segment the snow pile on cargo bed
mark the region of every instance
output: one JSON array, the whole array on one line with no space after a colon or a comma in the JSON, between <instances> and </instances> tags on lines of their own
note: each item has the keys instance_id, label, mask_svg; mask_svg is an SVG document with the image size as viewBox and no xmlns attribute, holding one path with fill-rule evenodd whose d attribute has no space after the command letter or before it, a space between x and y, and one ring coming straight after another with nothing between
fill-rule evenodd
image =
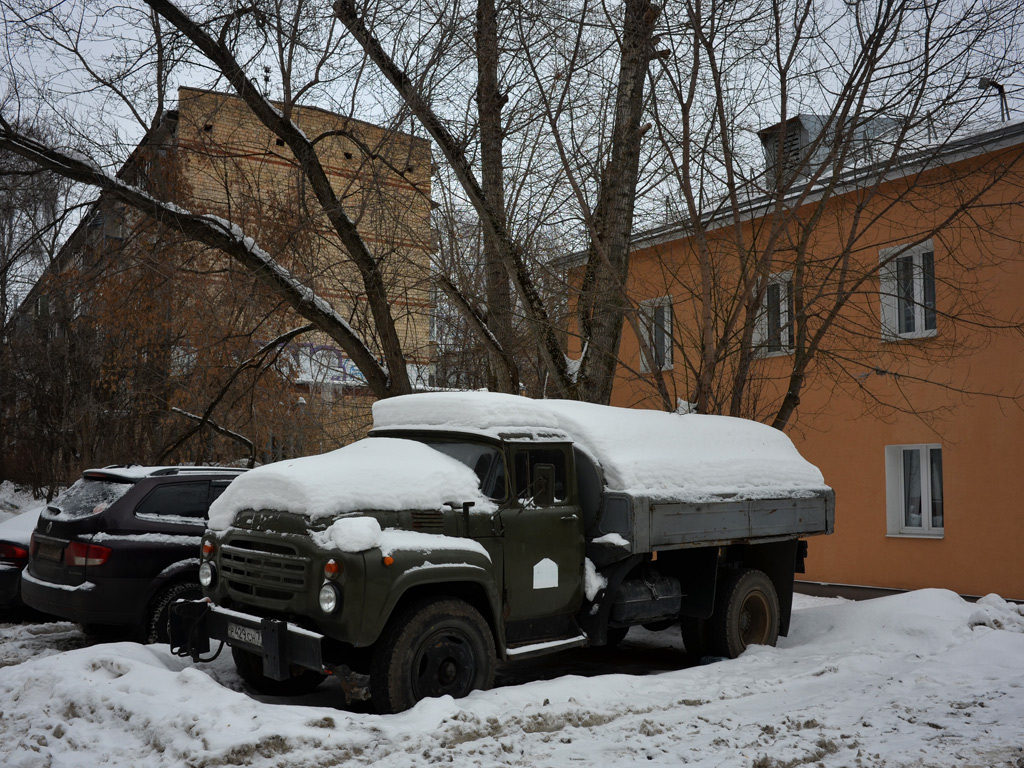
<instances>
[{"instance_id":1,"label":"snow pile on cargo bed","mask_svg":"<svg viewBox=\"0 0 1024 768\"><path fill-rule=\"evenodd\" d=\"M496 506L481 493L475 473L465 465L423 444L408 440L384 438L369 438L325 454L278 462L254 469L236 478L210 507L209 524L212 529L223 529L231 525L237 512L250 509L290 512L313 518L332 517L349 512L367 510L441 509L446 501L474 501L476 510L488 512Z\"/></svg>"},{"instance_id":2,"label":"snow pile on cargo bed","mask_svg":"<svg viewBox=\"0 0 1024 768\"><path fill-rule=\"evenodd\" d=\"M645 497L698 503L727 497L741 499L765 499L817 494L826 490L821 471L801 457L789 438L778 430L753 421L721 416L672 414L658 411L621 408L561 400L539 400L488 392L420 393L378 401L373 407L375 433L418 428L457 430L493 436L528 435L539 439L560 437L571 440L599 463L608 489Z\"/></svg>"}]
</instances>

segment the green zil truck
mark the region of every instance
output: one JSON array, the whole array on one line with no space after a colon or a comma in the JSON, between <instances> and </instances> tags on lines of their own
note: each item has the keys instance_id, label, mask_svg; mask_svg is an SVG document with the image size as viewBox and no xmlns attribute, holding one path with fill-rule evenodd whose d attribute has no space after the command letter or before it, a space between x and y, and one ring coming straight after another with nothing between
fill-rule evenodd
<instances>
[{"instance_id":1,"label":"green zil truck","mask_svg":"<svg viewBox=\"0 0 1024 768\"><path fill-rule=\"evenodd\" d=\"M169 630L173 650L201 662L215 643L228 644L242 679L262 693L305 693L334 673L367 675L371 702L381 713L399 712L430 696L460 697L493 684L496 663L587 646L614 646L632 626L680 631L689 656L737 657L749 644L772 644L789 630L795 572L802 572L807 536L833 532L834 496L817 469L802 458L786 435L762 424L728 417L667 413L476 392L418 394L376 402L371 436L333 452L264 466L237 477L211 508L209 528L202 542L200 573L205 599L173 605Z\"/></svg>"}]
</instances>

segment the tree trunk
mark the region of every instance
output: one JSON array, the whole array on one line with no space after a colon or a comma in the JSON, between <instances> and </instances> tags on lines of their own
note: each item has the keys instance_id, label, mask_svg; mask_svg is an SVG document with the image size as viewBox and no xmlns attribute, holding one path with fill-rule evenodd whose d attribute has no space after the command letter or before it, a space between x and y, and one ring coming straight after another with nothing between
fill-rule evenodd
<instances>
[{"instance_id":1,"label":"tree trunk","mask_svg":"<svg viewBox=\"0 0 1024 768\"><path fill-rule=\"evenodd\" d=\"M508 98L500 92L498 73L499 58L497 14L495 0L479 0L477 10L477 28L476 32L478 76L477 103L480 132L481 164L481 184L484 195L495 215L505 222L502 109ZM496 390L517 393L519 385L518 369L513 355L512 304L510 280L495 233L485 228L483 234L486 297L487 301L487 324L501 348L491 352L490 357L493 366Z\"/></svg>"},{"instance_id":2,"label":"tree trunk","mask_svg":"<svg viewBox=\"0 0 1024 768\"><path fill-rule=\"evenodd\" d=\"M640 125L644 106L644 86L649 64L654 54L654 25L661 9L647 0L625 0L620 65L610 157L603 170L594 217L594 228L581 295L581 330L588 348L581 365L580 382L582 399L605 404L610 400L624 318L629 306L626 294L626 286L641 143L641 137L648 127Z\"/></svg>"}]
</instances>

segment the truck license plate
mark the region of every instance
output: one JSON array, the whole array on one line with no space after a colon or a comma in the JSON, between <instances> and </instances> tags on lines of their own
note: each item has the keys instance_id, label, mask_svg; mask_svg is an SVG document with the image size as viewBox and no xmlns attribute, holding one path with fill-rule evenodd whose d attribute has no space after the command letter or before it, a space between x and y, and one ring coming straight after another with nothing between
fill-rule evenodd
<instances>
[{"instance_id":1,"label":"truck license plate","mask_svg":"<svg viewBox=\"0 0 1024 768\"><path fill-rule=\"evenodd\" d=\"M257 647L262 647L262 635L261 630L247 627L229 622L227 625L227 635L229 639L235 640Z\"/></svg>"}]
</instances>

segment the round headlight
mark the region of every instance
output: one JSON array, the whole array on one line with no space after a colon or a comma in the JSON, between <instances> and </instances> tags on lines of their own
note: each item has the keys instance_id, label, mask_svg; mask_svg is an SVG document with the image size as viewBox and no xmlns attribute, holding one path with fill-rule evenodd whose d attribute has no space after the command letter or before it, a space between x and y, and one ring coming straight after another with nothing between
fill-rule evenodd
<instances>
[{"instance_id":1,"label":"round headlight","mask_svg":"<svg viewBox=\"0 0 1024 768\"><path fill-rule=\"evenodd\" d=\"M204 562L200 565L199 572L199 581L202 586L209 587L213 584L215 577L215 570L213 565L209 562Z\"/></svg>"},{"instance_id":2,"label":"round headlight","mask_svg":"<svg viewBox=\"0 0 1024 768\"><path fill-rule=\"evenodd\" d=\"M329 614L335 612L338 606L338 593L334 586L330 584L324 584L321 588L319 594L319 606L322 611Z\"/></svg>"}]
</instances>

